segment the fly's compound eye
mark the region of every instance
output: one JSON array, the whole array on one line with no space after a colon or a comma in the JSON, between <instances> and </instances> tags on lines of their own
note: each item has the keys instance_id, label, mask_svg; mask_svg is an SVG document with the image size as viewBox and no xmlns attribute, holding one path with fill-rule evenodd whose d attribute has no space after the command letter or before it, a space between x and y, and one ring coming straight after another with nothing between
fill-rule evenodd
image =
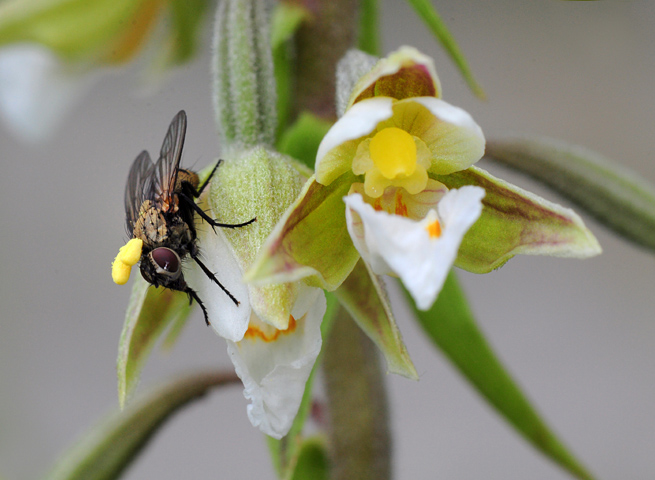
<instances>
[{"instance_id":1,"label":"fly's compound eye","mask_svg":"<svg viewBox=\"0 0 655 480\"><path fill-rule=\"evenodd\" d=\"M178 254L169 248L160 247L153 250L150 254L150 258L156 269L157 274L166 276L174 280L180 276L181 272L181 263Z\"/></svg>"}]
</instances>

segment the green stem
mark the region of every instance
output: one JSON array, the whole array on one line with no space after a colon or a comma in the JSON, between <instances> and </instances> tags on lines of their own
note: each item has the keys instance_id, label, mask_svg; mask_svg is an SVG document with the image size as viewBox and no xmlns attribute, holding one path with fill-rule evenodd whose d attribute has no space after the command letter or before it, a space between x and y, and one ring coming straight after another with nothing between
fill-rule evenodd
<instances>
[{"instance_id":1,"label":"green stem","mask_svg":"<svg viewBox=\"0 0 655 480\"><path fill-rule=\"evenodd\" d=\"M388 419L388 405L382 368L377 348L352 320L344 309L340 310L324 347L324 374L329 406L330 425L329 436L330 440L331 480L357 479L364 480L383 480L391 478L391 440Z\"/></svg>"},{"instance_id":2,"label":"green stem","mask_svg":"<svg viewBox=\"0 0 655 480\"><path fill-rule=\"evenodd\" d=\"M336 119L335 98L336 76L336 64L346 51L355 46L358 23L358 0L300 0L301 5L312 13L312 17L301 26L296 35L297 66L296 79L296 112L307 110L326 120Z\"/></svg>"}]
</instances>

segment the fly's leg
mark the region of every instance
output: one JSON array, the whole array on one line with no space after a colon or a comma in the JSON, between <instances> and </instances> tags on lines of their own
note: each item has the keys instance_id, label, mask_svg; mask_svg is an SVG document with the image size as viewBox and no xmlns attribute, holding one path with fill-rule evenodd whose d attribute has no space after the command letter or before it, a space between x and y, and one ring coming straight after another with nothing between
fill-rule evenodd
<instances>
[{"instance_id":1,"label":"fly's leg","mask_svg":"<svg viewBox=\"0 0 655 480\"><path fill-rule=\"evenodd\" d=\"M207 326L211 325L208 318L208 314L203 302L200 299L197 294L194 290L187 286L184 290L185 294L186 292L189 297L190 303L191 304L193 300L195 300L201 308L204 316L205 321Z\"/></svg>"},{"instance_id":2,"label":"fly's leg","mask_svg":"<svg viewBox=\"0 0 655 480\"><path fill-rule=\"evenodd\" d=\"M219 159L218 161L205 181L198 189L198 190L193 189L193 195L196 199L197 198L201 195L207 185L208 185L217 169L223 161Z\"/></svg>"},{"instance_id":3,"label":"fly's leg","mask_svg":"<svg viewBox=\"0 0 655 480\"><path fill-rule=\"evenodd\" d=\"M193 200L190 196L183 192L178 194L180 199L187 203L190 207L191 206L198 215L215 229L215 227L232 228L237 228L246 226L256 221L256 217L246 222L241 223L237 224L229 224L217 222L204 212Z\"/></svg>"},{"instance_id":4,"label":"fly's leg","mask_svg":"<svg viewBox=\"0 0 655 480\"><path fill-rule=\"evenodd\" d=\"M197 256L192 254L192 257L199 266L207 276L207 277L218 285L233 302L237 306L239 306L240 302L223 286L213 273L209 270L207 266L202 263Z\"/></svg>"},{"instance_id":5,"label":"fly's leg","mask_svg":"<svg viewBox=\"0 0 655 480\"><path fill-rule=\"evenodd\" d=\"M210 182L216 171L223 161L224 160L218 160L218 161L203 184L196 190L189 182L182 182L182 192L178 193L179 198L191 206L196 213L211 226L215 232L215 227L230 228L238 228L246 226L256 221L256 217L246 222L235 224L231 224L221 223L216 221L208 215L197 205L193 199L199 197Z\"/></svg>"}]
</instances>

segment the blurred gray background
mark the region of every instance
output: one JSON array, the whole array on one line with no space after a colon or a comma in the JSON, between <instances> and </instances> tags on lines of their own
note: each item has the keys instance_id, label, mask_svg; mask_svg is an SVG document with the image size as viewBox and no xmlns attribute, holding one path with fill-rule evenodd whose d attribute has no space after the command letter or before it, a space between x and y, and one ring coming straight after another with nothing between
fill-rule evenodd
<instances>
[{"instance_id":1,"label":"blurred gray background","mask_svg":"<svg viewBox=\"0 0 655 480\"><path fill-rule=\"evenodd\" d=\"M201 167L213 161L219 152L211 105L207 48L194 63L175 72L153 95L143 96L138 69L106 75L74 110L52 141L28 147L0 130L0 239L0 306L0 474L11 480L35 478L86 428L117 405L115 359L129 288L112 284L109 264L125 239L122 192L129 166L142 148L157 153L170 119L181 107L187 110L189 122L184 164ZM602 256L585 261L519 256L498 271L483 276L460 274L478 320L502 359L561 438L602 479L651 479L655 477L655 318L655 259L652 254L626 243L583 215L605 249ZM584 145L613 158L655 183L655 28L655 1L566 2L551 0L528 2L517 0L436 2L488 96L486 103L472 96L457 71L404 1L383 1L384 52L409 43L435 58L446 100L470 111L490 139L514 133L541 134ZM419 383L389 375L397 479L563 479L570 478L524 443L477 395L426 340L406 312L398 312L400 326L421 378ZM273 479L264 439L248 422L240 387L215 393L172 418L124 478L180 478ZM144 371L141 387L198 367L230 367L223 340L206 328L197 312L171 354L154 353ZM485 163L492 172L558 202L560 198L522 178Z\"/></svg>"}]
</instances>

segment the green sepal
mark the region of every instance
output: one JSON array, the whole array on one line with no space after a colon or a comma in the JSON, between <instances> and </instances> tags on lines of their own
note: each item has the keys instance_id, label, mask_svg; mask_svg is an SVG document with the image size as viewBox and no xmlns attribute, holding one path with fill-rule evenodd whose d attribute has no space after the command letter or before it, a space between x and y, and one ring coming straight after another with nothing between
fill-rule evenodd
<instances>
[{"instance_id":1,"label":"green sepal","mask_svg":"<svg viewBox=\"0 0 655 480\"><path fill-rule=\"evenodd\" d=\"M329 130L333 123L315 115L307 111L303 111L299 116L295 122L281 136L277 146L280 152L302 161L307 167L313 169L319 145L324 136Z\"/></svg>"},{"instance_id":2,"label":"green sepal","mask_svg":"<svg viewBox=\"0 0 655 480\"><path fill-rule=\"evenodd\" d=\"M244 149L260 145L273 146L277 125L276 90L268 24L264 3L259 0L223 0L218 7L215 21L213 67L213 93L217 124L223 147L228 151L234 149Z\"/></svg>"},{"instance_id":3,"label":"green sepal","mask_svg":"<svg viewBox=\"0 0 655 480\"><path fill-rule=\"evenodd\" d=\"M94 427L63 455L43 480L110 480L117 479L138 455L161 426L175 413L190 402L203 396L212 388L239 381L236 375L212 372L185 376L169 382L152 391L147 395L135 400L130 406L121 412L116 412Z\"/></svg>"},{"instance_id":4,"label":"green sepal","mask_svg":"<svg viewBox=\"0 0 655 480\"><path fill-rule=\"evenodd\" d=\"M543 138L522 138L502 141L488 141L485 155L497 162L529 175L566 197L606 226L626 239L651 250L655 250L655 185L646 181L636 173L628 170L607 158L581 147Z\"/></svg>"},{"instance_id":5,"label":"green sepal","mask_svg":"<svg viewBox=\"0 0 655 480\"><path fill-rule=\"evenodd\" d=\"M330 474L328 451L326 441L323 437L313 437L304 441L301 446L298 460L294 472L289 480L330 480Z\"/></svg>"},{"instance_id":6,"label":"green sepal","mask_svg":"<svg viewBox=\"0 0 655 480\"><path fill-rule=\"evenodd\" d=\"M425 23L433 34L441 44L458 68L468 85L475 95L482 99L487 98L481 86L477 83L467 62L456 41L441 18L430 0L407 0L409 4L413 7L417 14Z\"/></svg>"},{"instance_id":7,"label":"green sepal","mask_svg":"<svg viewBox=\"0 0 655 480\"><path fill-rule=\"evenodd\" d=\"M188 298L186 294L168 289L151 287L141 276L136 276L134 283L119 344L117 366L119 405L123 408L138 383L140 373L154 345L168 325L177 325L177 334L191 311ZM169 348L177 335L167 338L165 345Z\"/></svg>"},{"instance_id":8,"label":"green sepal","mask_svg":"<svg viewBox=\"0 0 655 480\"><path fill-rule=\"evenodd\" d=\"M74 61L111 59L118 60L131 55L140 44L138 35L152 25L153 16L147 17L148 13L159 13L159 0L11 0L3 2L0 6L0 45L11 43L39 43L51 49L63 58ZM136 38L132 38L134 45L122 43L130 28L139 28Z\"/></svg>"},{"instance_id":9,"label":"green sepal","mask_svg":"<svg viewBox=\"0 0 655 480\"><path fill-rule=\"evenodd\" d=\"M351 174L344 174L327 186L320 184L312 177L308 180L299 196L284 214L263 246L251 269L245 273L244 278L248 282L263 283L291 282L306 278L307 283L331 291L337 288L348 276L359 259L359 254L355 248L347 230L343 197L347 195L354 178Z\"/></svg>"},{"instance_id":10,"label":"green sepal","mask_svg":"<svg viewBox=\"0 0 655 480\"><path fill-rule=\"evenodd\" d=\"M310 414L313 397L313 384L317 370L320 368L323 350L321 350L310 375L305 385L305 389L298 412L290 429L286 436L278 440L267 436L267 442L278 477L285 480L291 479L300 455L303 442L302 431L307 418ZM326 301L327 305L321 326L321 335L324 340L329 334L336 315L339 310L339 302L333 294L326 292Z\"/></svg>"},{"instance_id":11,"label":"green sepal","mask_svg":"<svg viewBox=\"0 0 655 480\"><path fill-rule=\"evenodd\" d=\"M217 232L226 238L242 271L247 271L251 266L263 244L286 209L297 197L301 190L304 179L293 165L284 156L261 147L257 147L228 156L212 180L209 195L209 204L214 217L225 223L238 224L256 218L256 221L244 227L231 229L227 228L221 229ZM285 330L288 326L289 316L296 299L298 285L291 283L280 283L273 285L248 285L250 305L258 317L279 329Z\"/></svg>"},{"instance_id":12,"label":"green sepal","mask_svg":"<svg viewBox=\"0 0 655 480\"><path fill-rule=\"evenodd\" d=\"M593 480L592 475L576 460L545 423L503 366L477 325L464 294L459 285L455 274L451 271L437 300L429 311L415 310L415 315L427 335L488 402L522 435L538 450L576 477L583 480ZM411 294L405 292L411 304Z\"/></svg>"},{"instance_id":13,"label":"green sepal","mask_svg":"<svg viewBox=\"0 0 655 480\"><path fill-rule=\"evenodd\" d=\"M291 42L294 34L304 21L311 17L311 11L299 4L288 1L279 1L274 8L271 20L271 45L277 90L277 110L278 124L276 138L279 140L281 134L287 127L292 115L292 99L294 84L294 55Z\"/></svg>"},{"instance_id":14,"label":"green sepal","mask_svg":"<svg viewBox=\"0 0 655 480\"><path fill-rule=\"evenodd\" d=\"M387 363L388 371L418 381L418 374L408 353L397 325L382 278L374 274L361 258L348 277L335 292L341 303L359 326L381 351Z\"/></svg>"},{"instance_id":15,"label":"green sepal","mask_svg":"<svg viewBox=\"0 0 655 480\"><path fill-rule=\"evenodd\" d=\"M161 347L163 351L170 351L176 343L180 336L190 317L190 314L194 306L190 306L188 310L180 310L177 315L172 315L172 319L168 322L169 326L162 341ZM175 296L178 296L180 303L184 297L180 292L175 292Z\"/></svg>"},{"instance_id":16,"label":"green sepal","mask_svg":"<svg viewBox=\"0 0 655 480\"><path fill-rule=\"evenodd\" d=\"M516 254L545 255L564 257L585 258L599 254L601 249L596 239L575 212L554 203L493 176L478 167L471 167L466 170L446 175L433 177L450 188L458 188L465 185L473 185L483 187L486 193L483 199L483 210L481 216L466 234L461 244L455 265L468 271L476 273L486 273L501 266Z\"/></svg>"}]
</instances>

